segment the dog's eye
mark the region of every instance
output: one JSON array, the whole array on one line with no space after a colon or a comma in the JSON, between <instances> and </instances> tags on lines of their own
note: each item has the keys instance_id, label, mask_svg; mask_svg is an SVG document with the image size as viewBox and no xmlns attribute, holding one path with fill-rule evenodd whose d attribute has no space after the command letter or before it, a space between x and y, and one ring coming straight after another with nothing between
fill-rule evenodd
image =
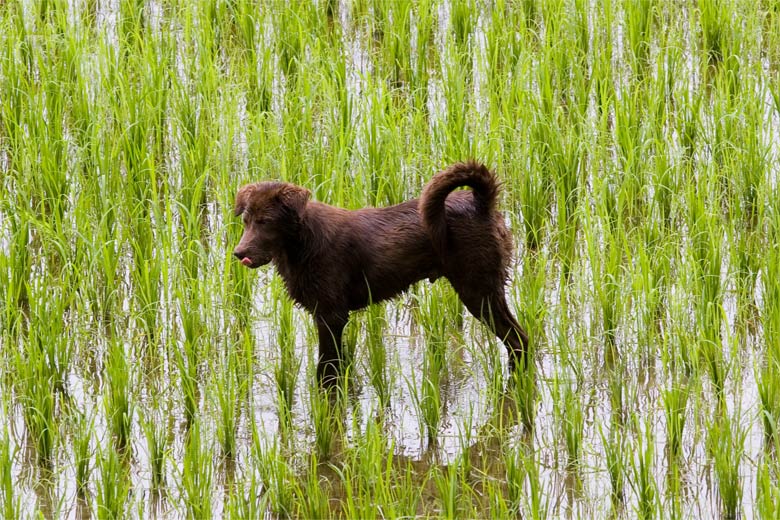
<instances>
[{"instance_id":1,"label":"dog's eye","mask_svg":"<svg viewBox=\"0 0 780 520\"><path fill-rule=\"evenodd\" d=\"M264 217L256 217L254 220L255 223L259 225L265 224L267 221L268 220Z\"/></svg>"}]
</instances>

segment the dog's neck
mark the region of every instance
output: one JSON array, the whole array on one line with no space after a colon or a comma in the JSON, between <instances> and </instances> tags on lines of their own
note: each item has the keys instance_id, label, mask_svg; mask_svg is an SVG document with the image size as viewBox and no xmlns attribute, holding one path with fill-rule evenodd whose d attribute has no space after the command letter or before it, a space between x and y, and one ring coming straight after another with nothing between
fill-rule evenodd
<instances>
[{"instance_id":1,"label":"dog's neck","mask_svg":"<svg viewBox=\"0 0 780 520\"><path fill-rule=\"evenodd\" d=\"M284 282L292 298L307 309L304 287L311 282L293 273L306 273L312 271L308 265L321 254L320 251L323 246L322 238L324 231L317 226L317 220L306 218L305 212L298 221L290 223L285 231L281 246L273 258L273 263Z\"/></svg>"}]
</instances>

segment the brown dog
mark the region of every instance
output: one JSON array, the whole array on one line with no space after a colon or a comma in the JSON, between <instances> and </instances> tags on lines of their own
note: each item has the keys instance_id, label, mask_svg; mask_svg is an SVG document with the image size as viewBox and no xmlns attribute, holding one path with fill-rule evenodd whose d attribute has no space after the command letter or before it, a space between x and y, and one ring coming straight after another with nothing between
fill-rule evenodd
<instances>
[{"instance_id":1,"label":"brown dog","mask_svg":"<svg viewBox=\"0 0 780 520\"><path fill-rule=\"evenodd\" d=\"M499 186L493 174L484 166L475 162L455 164L434 176L424 189L421 198L393 206L350 211L310 200L310 192L304 188L284 182L263 182L243 186L237 194L235 216L243 215L244 233L233 254L247 267L254 268L273 262L284 281L291 297L315 317L320 342L317 372L321 382L330 382L338 376L342 334L349 312L395 296L420 279L446 277L470 312L487 324L506 345L511 367L525 360L528 338L509 310L504 293L512 247L511 237L496 206ZM473 191L452 191L466 185Z\"/></svg>"}]
</instances>

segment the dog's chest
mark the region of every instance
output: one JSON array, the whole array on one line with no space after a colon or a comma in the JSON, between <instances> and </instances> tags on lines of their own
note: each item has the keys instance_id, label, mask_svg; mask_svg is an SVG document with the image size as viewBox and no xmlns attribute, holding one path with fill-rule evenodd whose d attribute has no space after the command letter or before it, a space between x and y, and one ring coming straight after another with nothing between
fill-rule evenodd
<instances>
[{"instance_id":1,"label":"dog's chest","mask_svg":"<svg viewBox=\"0 0 780 520\"><path fill-rule=\"evenodd\" d=\"M322 276L310 269L305 268L293 269L286 269L279 265L278 270L284 282L289 295L295 302L309 312L314 313L317 309L329 304L330 297L327 285L323 283Z\"/></svg>"}]
</instances>

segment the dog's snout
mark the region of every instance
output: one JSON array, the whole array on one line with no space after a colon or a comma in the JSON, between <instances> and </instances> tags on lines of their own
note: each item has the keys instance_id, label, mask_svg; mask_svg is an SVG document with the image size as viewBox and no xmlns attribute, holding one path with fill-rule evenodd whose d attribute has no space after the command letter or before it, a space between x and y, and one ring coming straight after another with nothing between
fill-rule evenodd
<instances>
[{"instance_id":1,"label":"dog's snout","mask_svg":"<svg viewBox=\"0 0 780 520\"><path fill-rule=\"evenodd\" d=\"M234 249L233 254L238 260L242 260L246 256L246 252L244 250L237 247L237 248Z\"/></svg>"}]
</instances>

